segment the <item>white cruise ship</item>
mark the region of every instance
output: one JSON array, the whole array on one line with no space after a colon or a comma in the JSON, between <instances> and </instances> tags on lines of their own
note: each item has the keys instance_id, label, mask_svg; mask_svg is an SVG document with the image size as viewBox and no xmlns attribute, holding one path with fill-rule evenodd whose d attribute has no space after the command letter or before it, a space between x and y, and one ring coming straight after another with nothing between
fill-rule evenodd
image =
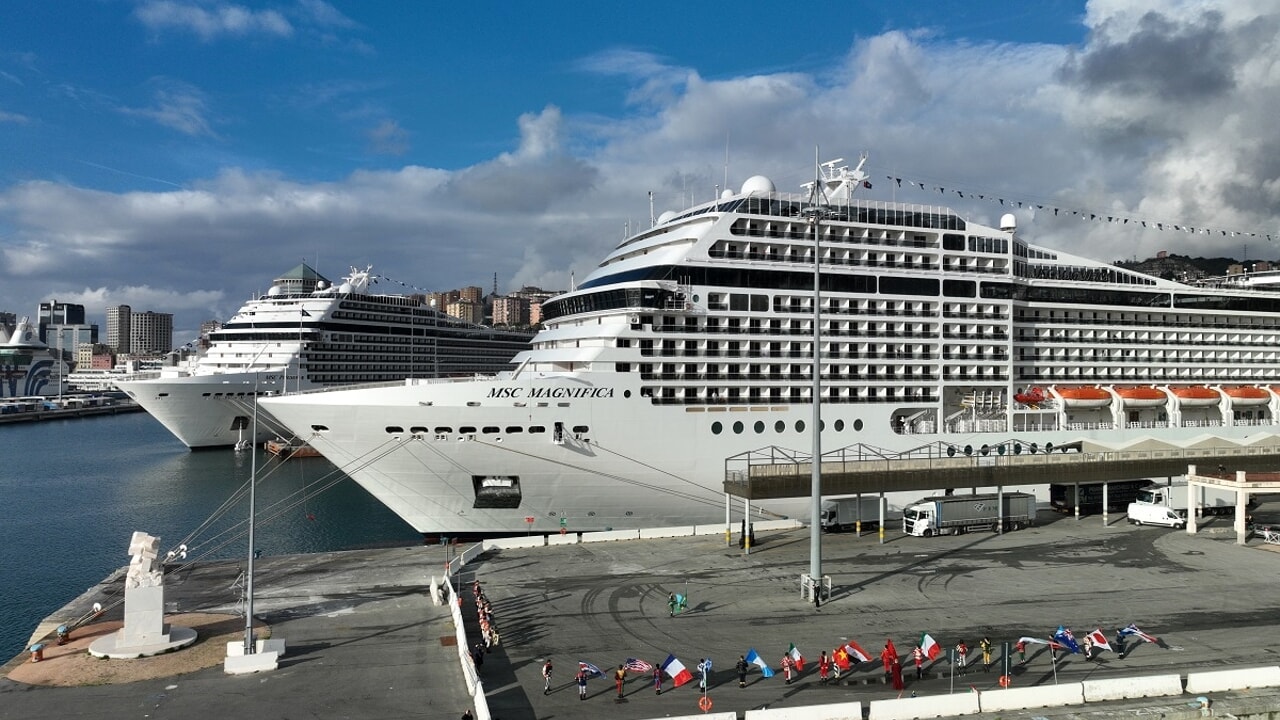
<instances>
[{"instance_id":1,"label":"white cruise ship","mask_svg":"<svg viewBox=\"0 0 1280 720\"><path fill-rule=\"evenodd\" d=\"M1192 287L1031 244L1017 234L1012 214L997 229L967 221L949 209L863 200L852 191L868 185L861 170L825 165L815 193L781 194L765 176L750 177L740 191L678 213L663 213L654 226L623 240L579 287L544 304L544 327L510 373L462 382L411 380L397 386L287 395L263 400L271 413L423 533L556 532L563 524L571 531L724 522L724 484L730 459L768 447L805 455L811 446L815 251L819 258L822 448L873 448L885 458L931 445L966 454L1017 438L1010 452L1068 446L1085 440L1116 448L1152 439L1178 446L1247 442L1280 432L1280 295L1245 289Z\"/></svg>"},{"instance_id":2,"label":"white cruise ship","mask_svg":"<svg viewBox=\"0 0 1280 720\"><path fill-rule=\"evenodd\" d=\"M303 263L277 279L266 295L247 302L224 326L210 334L210 346L192 365L164 368L158 378L116 382L118 386L190 448L217 447L264 440L286 431L268 415L259 413L257 437L252 437L253 397L267 394L409 378L442 378L491 374L511 367L513 355L528 348L532 332L496 329L469 324L424 305L422 297L370 293L371 271L354 269L336 286Z\"/></svg>"}]
</instances>

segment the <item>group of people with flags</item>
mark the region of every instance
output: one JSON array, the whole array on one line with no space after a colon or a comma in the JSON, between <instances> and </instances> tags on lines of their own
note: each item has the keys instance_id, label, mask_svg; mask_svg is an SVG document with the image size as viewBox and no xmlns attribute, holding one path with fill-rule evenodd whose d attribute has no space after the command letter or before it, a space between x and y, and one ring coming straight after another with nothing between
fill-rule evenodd
<instances>
[{"instance_id":1,"label":"group of people with flags","mask_svg":"<svg viewBox=\"0 0 1280 720\"><path fill-rule=\"evenodd\" d=\"M1014 646L1024 664L1027 644L1041 644L1050 648L1055 662L1059 653L1082 654L1088 661L1105 651L1117 652L1123 659L1128 640L1157 643L1160 639L1143 631L1133 623L1116 631L1111 643L1099 627L1077 639L1069 628L1060 626L1046 637L1022 636ZM840 679L841 673L878 659L884 671L885 681L898 691L905 688L902 672L903 661L891 638L887 638L883 649L875 658L854 640L844 641L830 652L822 650L817 662L820 683ZM655 665L636 658L627 658L613 674L619 699L623 696L623 683L628 672L651 676L655 692L661 695L664 679L668 677L675 688L694 681L695 675L672 653L663 661ZM909 655L918 679L924 679L925 665L943 657L943 647L926 631ZM734 668L740 688L746 687L747 675L754 667L764 679L774 677L775 671L754 647L738 658ZM779 664L785 683L790 684L805 670L806 659L793 642L782 655ZM601 669L590 662L580 661L577 682L582 700L586 698L586 684L590 678L605 676ZM968 661L968 646L962 638L947 656L957 674L963 674ZM697 687L705 693L712 664L711 658L701 658L695 667L699 681ZM993 642L984 636L978 643L982 656L983 671L988 671L993 663Z\"/></svg>"}]
</instances>

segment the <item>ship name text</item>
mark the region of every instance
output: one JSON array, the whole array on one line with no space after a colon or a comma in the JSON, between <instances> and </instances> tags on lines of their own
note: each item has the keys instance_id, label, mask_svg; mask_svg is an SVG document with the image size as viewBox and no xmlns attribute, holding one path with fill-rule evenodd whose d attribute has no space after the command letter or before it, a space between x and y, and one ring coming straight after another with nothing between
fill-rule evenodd
<instances>
[{"instance_id":1,"label":"ship name text","mask_svg":"<svg viewBox=\"0 0 1280 720\"><path fill-rule=\"evenodd\" d=\"M606 387L588 388L566 388L562 387L546 388L537 387L531 388L515 387L491 388L487 396L491 399L518 399L522 398L537 399L573 399L596 398L614 398L614 389Z\"/></svg>"}]
</instances>

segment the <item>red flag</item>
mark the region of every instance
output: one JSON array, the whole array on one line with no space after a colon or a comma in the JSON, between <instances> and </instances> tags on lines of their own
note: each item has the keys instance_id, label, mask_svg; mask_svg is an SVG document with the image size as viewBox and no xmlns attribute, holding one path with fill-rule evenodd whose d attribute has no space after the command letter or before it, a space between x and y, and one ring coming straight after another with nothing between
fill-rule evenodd
<instances>
[{"instance_id":1,"label":"red flag","mask_svg":"<svg viewBox=\"0 0 1280 720\"><path fill-rule=\"evenodd\" d=\"M839 647L832 651L831 656L838 667L842 670L847 670L851 668L852 664L850 661L849 654L844 647Z\"/></svg>"}]
</instances>

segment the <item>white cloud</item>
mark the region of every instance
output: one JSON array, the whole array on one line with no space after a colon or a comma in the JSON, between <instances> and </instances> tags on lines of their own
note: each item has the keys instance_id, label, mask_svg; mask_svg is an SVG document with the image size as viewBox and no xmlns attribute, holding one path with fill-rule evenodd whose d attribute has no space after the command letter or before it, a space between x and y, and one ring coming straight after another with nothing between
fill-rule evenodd
<instances>
[{"instance_id":1,"label":"white cloud","mask_svg":"<svg viewBox=\"0 0 1280 720\"><path fill-rule=\"evenodd\" d=\"M197 88L186 83L161 78L153 80L152 84L157 86L153 93L153 103L148 107L137 108L121 107L118 111L123 115L145 118L189 136L215 136L207 116L208 108L204 93Z\"/></svg>"},{"instance_id":2,"label":"white cloud","mask_svg":"<svg viewBox=\"0 0 1280 720\"><path fill-rule=\"evenodd\" d=\"M224 35L241 36L261 34L286 37L294 33L293 25L277 10L254 10L241 5L223 2L200 3L177 0L144 0L134 10L135 17L149 29L156 32L172 29L189 31L207 42Z\"/></svg>"}]
</instances>

